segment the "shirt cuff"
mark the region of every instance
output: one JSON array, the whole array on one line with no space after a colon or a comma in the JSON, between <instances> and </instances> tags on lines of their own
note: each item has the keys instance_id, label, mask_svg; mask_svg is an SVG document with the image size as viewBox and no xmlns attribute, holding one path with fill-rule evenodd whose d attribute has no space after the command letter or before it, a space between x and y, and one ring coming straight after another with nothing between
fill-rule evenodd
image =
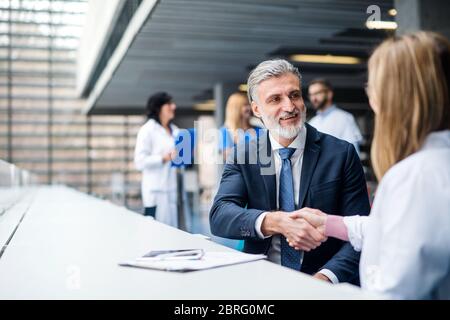
<instances>
[{"instance_id":1,"label":"shirt cuff","mask_svg":"<svg viewBox=\"0 0 450 320\"><path fill-rule=\"evenodd\" d=\"M318 272L319 273L324 275L334 284L338 284L339 282L339 280L333 272L328 269L323 269Z\"/></svg>"},{"instance_id":2,"label":"shirt cuff","mask_svg":"<svg viewBox=\"0 0 450 320\"><path fill-rule=\"evenodd\" d=\"M353 216L347 216L342 219L344 223L347 228L349 241L354 249L354 250L358 252L362 250L363 242L363 223L367 217Z\"/></svg>"},{"instance_id":3,"label":"shirt cuff","mask_svg":"<svg viewBox=\"0 0 450 320\"><path fill-rule=\"evenodd\" d=\"M260 239L265 239L271 237L269 236L264 236L264 235L261 230L262 223L265 217L268 213L269 212L263 212L263 213L259 215L255 222L255 229L256 233Z\"/></svg>"}]
</instances>

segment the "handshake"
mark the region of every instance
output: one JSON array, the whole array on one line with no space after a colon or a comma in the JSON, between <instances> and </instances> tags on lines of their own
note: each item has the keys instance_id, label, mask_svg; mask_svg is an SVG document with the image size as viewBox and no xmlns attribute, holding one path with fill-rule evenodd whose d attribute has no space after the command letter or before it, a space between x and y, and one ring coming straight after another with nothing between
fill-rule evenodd
<instances>
[{"instance_id":1,"label":"handshake","mask_svg":"<svg viewBox=\"0 0 450 320\"><path fill-rule=\"evenodd\" d=\"M325 233L325 228L328 215L319 210L306 207L289 213L280 211L274 212L268 212L262 223L261 228L262 233L266 236L270 236L276 234L282 234L286 239L291 247L295 248L297 250L309 251L316 248L326 241L327 237Z\"/></svg>"}]
</instances>

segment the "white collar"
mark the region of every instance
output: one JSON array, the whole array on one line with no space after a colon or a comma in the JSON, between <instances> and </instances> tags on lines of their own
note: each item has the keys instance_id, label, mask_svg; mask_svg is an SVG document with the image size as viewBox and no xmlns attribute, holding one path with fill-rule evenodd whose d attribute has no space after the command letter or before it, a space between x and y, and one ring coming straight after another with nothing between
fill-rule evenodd
<instances>
[{"instance_id":1,"label":"white collar","mask_svg":"<svg viewBox=\"0 0 450 320\"><path fill-rule=\"evenodd\" d=\"M149 119L148 121L153 123L156 127L156 129L160 131L169 136L176 136L178 133L178 128L172 123L169 124L171 130L171 134L169 134L165 128L158 122L154 119Z\"/></svg>"},{"instance_id":2,"label":"white collar","mask_svg":"<svg viewBox=\"0 0 450 320\"><path fill-rule=\"evenodd\" d=\"M320 117L325 117L330 114L334 112L336 109L337 111L337 106L334 104L333 104L325 110L323 111L317 111L317 115L322 116Z\"/></svg>"},{"instance_id":3,"label":"white collar","mask_svg":"<svg viewBox=\"0 0 450 320\"><path fill-rule=\"evenodd\" d=\"M421 149L423 150L428 149L450 148L450 130L441 130L443 131L438 131L432 132L428 135Z\"/></svg>"}]
</instances>

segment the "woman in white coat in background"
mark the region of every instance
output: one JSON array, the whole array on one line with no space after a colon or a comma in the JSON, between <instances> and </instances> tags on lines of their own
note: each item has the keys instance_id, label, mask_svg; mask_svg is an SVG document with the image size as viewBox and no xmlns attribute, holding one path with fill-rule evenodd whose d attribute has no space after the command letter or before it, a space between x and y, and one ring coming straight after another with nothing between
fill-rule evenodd
<instances>
[{"instance_id":1,"label":"woman in white coat in background","mask_svg":"<svg viewBox=\"0 0 450 320\"><path fill-rule=\"evenodd\" d=\"M370 215L345 217L328 215L318 210L306 208L299 210L296 214L322 230L328 236L350 241L355 250L361 250L360 275L362 288L379 293L392 299L450 299L450 83L450 41L436 33L420 32L387 40L375 50L369 61L368 97L375 114L375 130L371 154L373 167L380 182Z\"/></svg>"},{"instance_id":2,"label":"woman in white coat in background","mask_svg":"<svg viewBox=\"0 0 450 320\"><path fill-rule=\"evenodd\" d=\"M176 106L170 95L165 92L157 92L148 99L146 110L148 120L140 129L137 136L134 159L135 165L138 170L142 172L142 182L141 187L143 204L145 209L144 215L153 217L160 222L170 225L178 228L177 200L177 187L176 168L172 166L171 160L175 157L175 138L178 134L179 129L172 123L175 113Z\"/></svg>"}]
</instances>

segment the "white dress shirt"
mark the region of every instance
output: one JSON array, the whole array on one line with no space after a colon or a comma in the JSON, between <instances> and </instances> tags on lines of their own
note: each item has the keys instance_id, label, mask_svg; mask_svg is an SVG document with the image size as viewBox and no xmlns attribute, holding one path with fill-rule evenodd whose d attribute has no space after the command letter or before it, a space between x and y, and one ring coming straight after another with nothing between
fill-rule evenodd
<instances>
[{"instance_id":1,"label":"white dress shirt","mask_svg":"<svg viewBox=\"0 0 450 320\"><path fill-rule=\"evenodd\" d=\"M288 147L291 148L295 148L296 150L290 158L292 169L294 188L294 199L296 207L298 207L302 164L307 132L306 126L303 126L296 138ZM269 132L269 137L274 157L274 162L276 178L276 199L277 209L279 206L279 201L278 197L279 193L280 176L282 161L279 153L279 149L284 148ZM270 247L267 254L268 260L281 265L281 239L280 235L274 235L272 239ZM264 219L268 212L264 212L256 219L255 228L256 232L261 239L267 238L271 236L264 236L261 230L261 226ZM337 277L329 269L322 269L320 272L329 278L333 283L337 283L338 281ZM303 253L301 250L301 263L303 259Z\"/></svg>"},{"instance_id":2,"label":"white dress shirt","mask_svg":"<svg viewBox=\"0 0 450 320\"><path fill-rule=\"evenodd\" d=\"M347 227L350 242L356 250L362 250L360 264L360 274L362 288L382 294L389 298L400 299L450 299L450 129L430 134L421 150L394 165L384 176L378 188L370 216L366 217L354 216L344 218L344 222Z\"/></svg>"},{"instance_id":3,"label":"white dress shirt","mask_svg":"<svg viewBox=\"0 0 450 320\"><path fill-rule=\"evenodd\" d=\"M359 155L359 144L362 140L362 136L357 124L352 114L336 107L336 105L332 105L324 111L318 111L316 115L308 123L314 127L319 131L333 136L346 141L354 145Z\"/></svg>"}]
</instances>

